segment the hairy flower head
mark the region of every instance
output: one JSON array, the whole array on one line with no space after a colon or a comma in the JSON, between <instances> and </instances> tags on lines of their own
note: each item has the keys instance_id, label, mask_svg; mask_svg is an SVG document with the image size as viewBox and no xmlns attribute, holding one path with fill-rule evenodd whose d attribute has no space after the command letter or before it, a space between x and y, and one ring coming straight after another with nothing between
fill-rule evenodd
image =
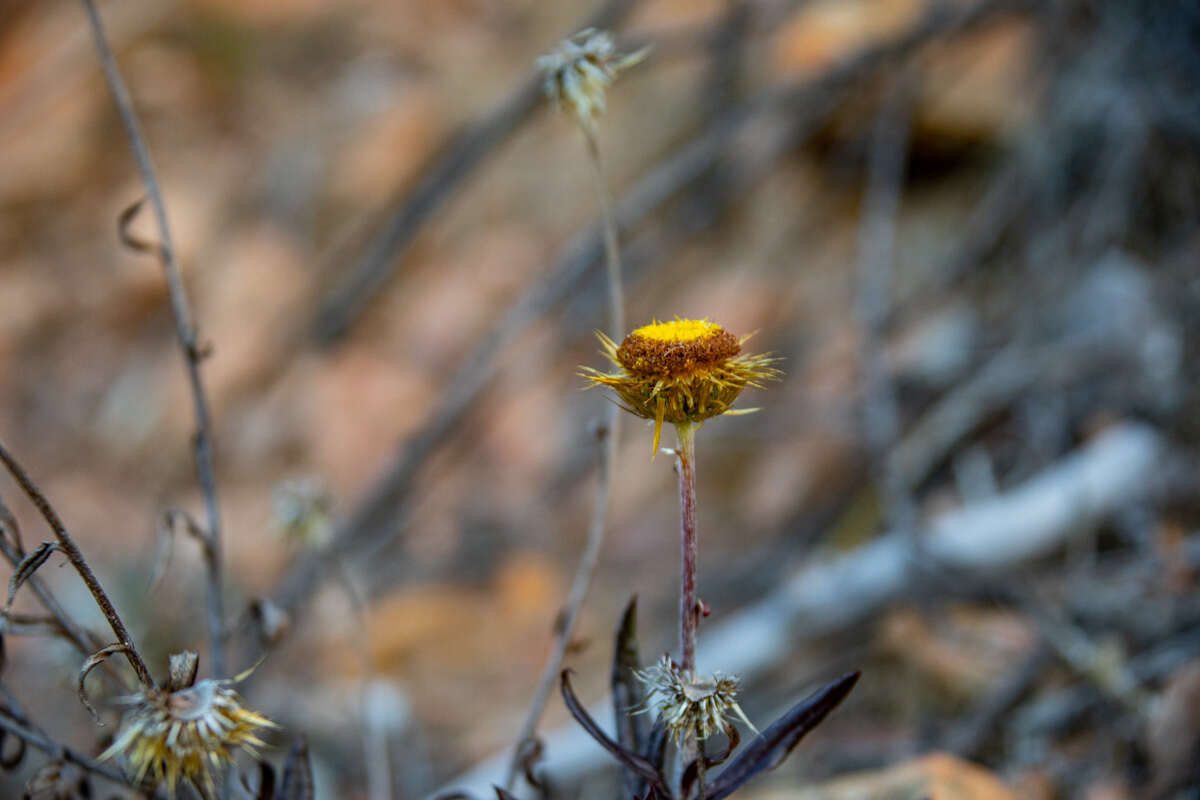
<instances>
[{"instance_id":1,"label":"hairy flower head","mask_svg":"<svg viewBox=\"0 0 1200 800\"><path fill-rule=\"evenodd\" d=\"M780 373L771 366L778 360L768 355L743 355L742 346L749 337L738 338L710 320L677 319L667 322L654 321L633 331L618 345L602 333L598 333L605 355L620 369L615 373L604 373L587 367L582 375L594 384L612 387L626 411L655 422L653 452L657 452L663 422L675 424L702 422L715 416L750 412L732 410L731 406L746 386L762 388L762 381L777 378Z\"/></svg>"},{"instance_id":2,"label":"hairy flower head","mask_svg":"<svg viewBox=\"0 0 1200 800\"><path fill-rule=\"evenodd\" d=\"M664 655L657 663L636 673L647 690L647 706L654 708L677 744L694 735L700 741L731 726L726 715L731 714L752 730L755 730L736 701L738 682L736 678L716 673L710 676L695 676L678 669L668 656Z\"/></svg>"},{"instance_id":3,"label":"hairy flower head","mask_svg":"<svg viewBox=\"0 0 1200 800\"><path fill-rule=\"evenodd\" d=\"M567 107L586 128L591 126L593 117L605 111L605 92L619 72L641 61L648 52L648 47L631 54L618 54L610 33L588 28L561 41L554 51L537 59L535 63L543 75L543 90L557 108Z\"/></svg>"},{"instance_id":4,"label":"hairy flower head","mask_svg":"<svg viewBox=\"0 0 1200 800\"><path fill-rule=\"evenodd\" d=\"M234 752L239 748L257 756L257 748L265 745L258 735L259 730L279 727L266 717L246 707L242 699L227 680L200 680L185 686L143 691L126 700L132 707L124 716L119 733L110 747L100 757L101 761L123 753L134 778L139 783L148 777L155 786L165 784L169 798L174 798L181 780L190 783L205 800L217 798L215 774L233 763Z\"/></svg>"}]
</instances>

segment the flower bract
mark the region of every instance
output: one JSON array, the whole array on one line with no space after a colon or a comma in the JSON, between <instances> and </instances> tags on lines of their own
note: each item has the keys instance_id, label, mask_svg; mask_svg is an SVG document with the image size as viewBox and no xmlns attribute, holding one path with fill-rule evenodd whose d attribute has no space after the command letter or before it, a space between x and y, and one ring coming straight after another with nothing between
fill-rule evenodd
<instances>
[{"instance_id":1,"label":"flower bract","mask_svg":"<svg viewBox=\"0 0 1200 800\"><path fill-rule=\"evenodd\" d=\"M746 386L761 388L763 381L777 378L780 373L771 365L778 361L769 355L742 354L742 346L749 337L738 338L710 320L677 319L667 322L654 322L634 330L618 345L603 333L598 333L605 355L620 369L613 374L586 368L583 374L592 384L608 386L615 391L623 408L628 412L655 422L653 450L657 453L664 421L674 424L698 423L719 415L744 412L734 411L731 406Z\"/></svg>"},{"instance_id":2,"label":"flower bract","mask_svg":"<svg viewBox=\"0 0 1200 800\"><path fill-rule=\"evenodd\" d=\"M230 681L202 680L179 690L152 689L133 696L128 701L132 707L125 715L118 736L99 759L103 760L123 754L136 781L140 783L147 778L156 786L165 784L168 796L174 799L179 783L186 781L206 800L218 797L215 775L233 762L234 752L240 748L255 756L264 743L258 736L259 731L279 727L266 717L246 707Z\"/></svg>"}]
</instances>

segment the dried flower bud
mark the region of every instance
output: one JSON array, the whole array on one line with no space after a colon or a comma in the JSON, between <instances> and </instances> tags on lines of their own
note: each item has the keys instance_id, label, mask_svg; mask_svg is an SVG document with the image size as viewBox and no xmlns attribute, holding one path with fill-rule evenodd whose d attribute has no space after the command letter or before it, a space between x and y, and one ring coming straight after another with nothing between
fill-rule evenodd
<instances>
[{"instance_id":1,"label":"dried flower bud","mask_svg":"<svg viewBox=\"0 0 1200 800\"><path fill-rule=\"evenodd\" d=\"M181 780L190 783L204 800L215 800L217 793L214 773L232 764L234 751L241 749L253 755L265 743L257 737L260 730L279 727L264 716L245 707L241 697L231 688L232 680L202 680L175 691L154 689L136 694L126 701L133 707L125 714L118 736L99 759L104 760L120 754L125 756L132 775L138 783L148 778L157 786L165 783L168 796L174 798Z\"/></svg>"},{"instance_id":2,"label":"dried flower bud","mask_svg":"<svg viewBox=\"0 0 1200 800\"><path fill-rule=\"evenodd\" d=\"M677 318L669 322L653 322L630 333L619 346L604 334L598 333L605 355L621 370L613 375L585 367L583 376L594 384L611 387L617 394L624 409L632 414L655 421L653 452L657 452L663 421L675 424L700 422L719 415L745 413L731 410L731 406L746 386L762 388L762 381L776 378L781 374L771 366L778 360L768 355L741 355L741 347L749 337L737 338L718 325L707 320L686 320Z\"/></svg>"},{"instance_id":3,"label":"dried flower bud","mask_svg":"<svg viewBox=\"0 0 1200 800\"><path fill-rule=\"evenodd\" d=\"M273 507L276 527L291 544L301 549L319 549L331 541L333 534L333 500L328 489L320 479L313 477L299 477L286 480L277 486L273 493Z\"/></svg>"},{"instance_id":4,"label":"dried flower bud","mask_svg":"<svg viewBox=\"0 0 1200 800\"><path fill-rule=\"evenodd\" d=\"M667 729L679 744L692 736L701 741L731 726L725 715L731 714L749 728L755 730L736 701L738 682L736 678L716 673L710 676L696 676L679 670L668 656L664 655L658 663L636 673L647 690L647 707L654 707Z\"/></svg>"},{"instance_id":5,"label":"dried flower bud","mask_svg":"<svg viewBox=\"0 0 1200 800\"><path fill-rule=\"evenodd\" d=\"M594 117L605 110L605 92L619 72L641 61L648 52L648 47L631 54L617 54L611 34L589 28L562 40L554 51L537 59L535 64L544 76L544 90L557 109L565 106L573 113L581 124L590 128Z\"/></svg>"},{"instance_id":6,"label":"dried flower bud","mask_svg":"<svg viewBox=\"0 0 1200 800\"><path fill-rule=\"evenodd\" d=\"M198 670L199 658L197 653L193 651L182 651L184 652L169 655L169 677L166 689L173 692L181 690L192 686L195 682Z\"/></svg>"}]
</instances>

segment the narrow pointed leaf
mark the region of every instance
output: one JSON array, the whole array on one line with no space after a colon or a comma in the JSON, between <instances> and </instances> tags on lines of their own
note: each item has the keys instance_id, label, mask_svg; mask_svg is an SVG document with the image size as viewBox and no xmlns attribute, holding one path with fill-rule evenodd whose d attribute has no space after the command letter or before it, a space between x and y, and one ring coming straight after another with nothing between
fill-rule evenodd
<instances>
[{"instance_id":1,"label":"narrow pointed leaf","mask_svg":"<svg viewBox=\"0 0 1200 800\"><path fill-rule=\"evenodd\" d=\"M48 559L58 548L58 544L51 542L43 542L35 550L24 557L17 566L10 578L8 590L8 597L4 611L6 615L11 608L18 590Z\"/></svg>"},{"instance_id":2,"label":"narrow pointed leaf","mask_svg":"<svg viewBox=\"0 0 1200 800\"><path fill-rule=\"evenodd\" d=\"M616 635L611 680L617 742L630 753L641 754L646 734L646 714L638 713L643 708L644 698L641 684L636 673L639 666L637 639L637 597L635 594L626 606ZM630 769L622 768L622 798L634 797L644 788L641 779Z\"/></svg>"},{"instance_id":3,"label":"narrow pointed leaf","mask_svg":"<svg viewBox=\"0 0 1200 800\"><path fill-rule=\"evenodd\" d=\"M561 688L564 701L572 715L585 731L621 763L647 781L665 797L669 797L663 777L652 763L643 757L626 750L607 735L587 712L574 693L569 681L569 670L564 670L561 675Z\"/></svg>"},{"instance_id":4,"label":"narrow pointed leaf","mask_svg":"<svg viewBox=\"0 0 1200 800\"><path fill-rule=\"evenodd\" d=\"M856 671L826 685L797 704L758 736L712 781L704 795L705 800L720 800L733 792L759 773L773 769L782 763L804 736L818 725L847 697L862 673Z\"/></svg>"},{"instance_id":5,"label":"narrow pointed leaf","mask_svg":"<svg viewBox=\"0 0 1200 800\"><path fill-rule=\"evenodd\" d=\"M660 774L666 774L666 757L669 734L661 719L656 720L647 737L644 749L641 755L654 765Z\"/></svg>"},{"instance_id":6,"label":"narrow pointed leaf","mask_svg":"<svg viewBox=\"0 0 1200 800\"><path fill-rule=\"evenodd\" d=\"M279 800L314 800L314 789L312 772L306 737L300 734L293 744L285 762L279 794Z\"/></svg>"},{"instance_id":7,"label":"narrow pointed leaf","mask_svg":"<svg viewBox=\"0 0 1200 800\"><path fill-rule=\"evenodd\" d=\"M638 754L647 760L659 775L665 775L667 771L666 759L669 736L667 731L661 720L656 718L653 725L645 736L642 750ZM630 797L635 799L642 798L649 800L657 794L653 786L638 775L632 792L625 794L625 784L622 784L622 794L620 800ZM659 800L671 800L670 795L659 797Z\"/></svg>"}]
</instances>

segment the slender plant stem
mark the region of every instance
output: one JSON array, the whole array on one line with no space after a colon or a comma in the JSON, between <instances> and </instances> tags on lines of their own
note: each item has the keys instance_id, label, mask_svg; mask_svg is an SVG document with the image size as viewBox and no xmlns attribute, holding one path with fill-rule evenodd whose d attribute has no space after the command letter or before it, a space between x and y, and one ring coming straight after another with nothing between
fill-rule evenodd
<instances>
[{"instance_id":1,"label":"slender plant stem","mask_svg":"<svg viewBox=\"0 0 1200 800\"><path fill-rule=\"evenodd\" d=\"M138 170L145 185L159 232L158 253L166 276L171 307L175 321L177 337L184 357L195 412L194 460L206 510L207 528L204 549L207 583L207 620L210 637L210 672L218 679L225 674L224 642L225 631L222 595L222 534L213 462L212 427L208 401L200 373L201 349L198 344L184 285L176 259L164 201L154 165L126 83L122 77L105 32L102 20L93 0L81 0L87 15L98 56L128 138Z\"/></svg>"},{"instance_id":2,"label":"slender plant stem","mask_svg":"<svg viewBox=\"0 0 1200 800\"><path fill-rule=\"evenodd\" d=\"M595 190L603 221L604 237L609 294L611 307L610 334L614 341L621 342L625 329L624 297L621 262L617 232L603 175L602 164L597 140L593 128L587 125L581 125L586 141Z\"/></svg>"},{"instance_id":3,"label":"slender plant stem","mask_svg":"<svg viewBox=\"0 0 1200 800\"><path fill-rule=\"evenodd\" d=\"M614 404L609 407L605 428L598 435L603 443L596 495L587 538L556 633L554 644L534 692L527 715L516 742L503 787L511 792L521 767L528 742L533 738L551 692L558 678L581 609L586 598L604 539L621 426L620 409ZM617 230L604 180L598 145L594 129L582 124L595 191L603 222L610 312L610 336L617 342L624 336L625 319L621 260Z\"/></svg>"},{"instance_id":4,"label":"slender plant stem","mask_svg":"<svg viewBox=\"0 0 1200 800\"><path fill-rule=\"evenodd\" d=\"M696 581L698 542L697 544L694 438L696 425L689 422L676 424L677 446L676 453L681 515L681 577L680 600L680 634L681 668L686 675L695 671L695 653L699 611Z\"/></svg>"},{"instance_id":5,"label":"slender plant stem","mask_svg":"<svg viewBox=\"0 0 1200 800\"><path fill-rule=\"evenodd\" d=\"M696 518L696 485L694 439L697 425L689 422L675 424L677 441L676 454L680 503L681 559L680 603L679 607L681 668L685 681L695 674L695 657L699 610L698 596L696 583L698 542ZM688 764L695 760L699 772L700 799L703 795L704 777L704 754L702 742L692 731L675 754L681 779Z\"/></svg>"},{"instance_id":6,"label":"slender plant stem","mask_svg":"<svg viewBox=\"0 0 1200 800\"><path fill-rule=\"evenodd\" d=\"M25 471L4 446L0 443L0 459L14 479L40 513L55 534L59 547L82 579L109 623L119 643L125 647L123 651L143 686L148 689L155 688L151 674L111 601L50 503Z\"/></svg>"}]
</instances>

